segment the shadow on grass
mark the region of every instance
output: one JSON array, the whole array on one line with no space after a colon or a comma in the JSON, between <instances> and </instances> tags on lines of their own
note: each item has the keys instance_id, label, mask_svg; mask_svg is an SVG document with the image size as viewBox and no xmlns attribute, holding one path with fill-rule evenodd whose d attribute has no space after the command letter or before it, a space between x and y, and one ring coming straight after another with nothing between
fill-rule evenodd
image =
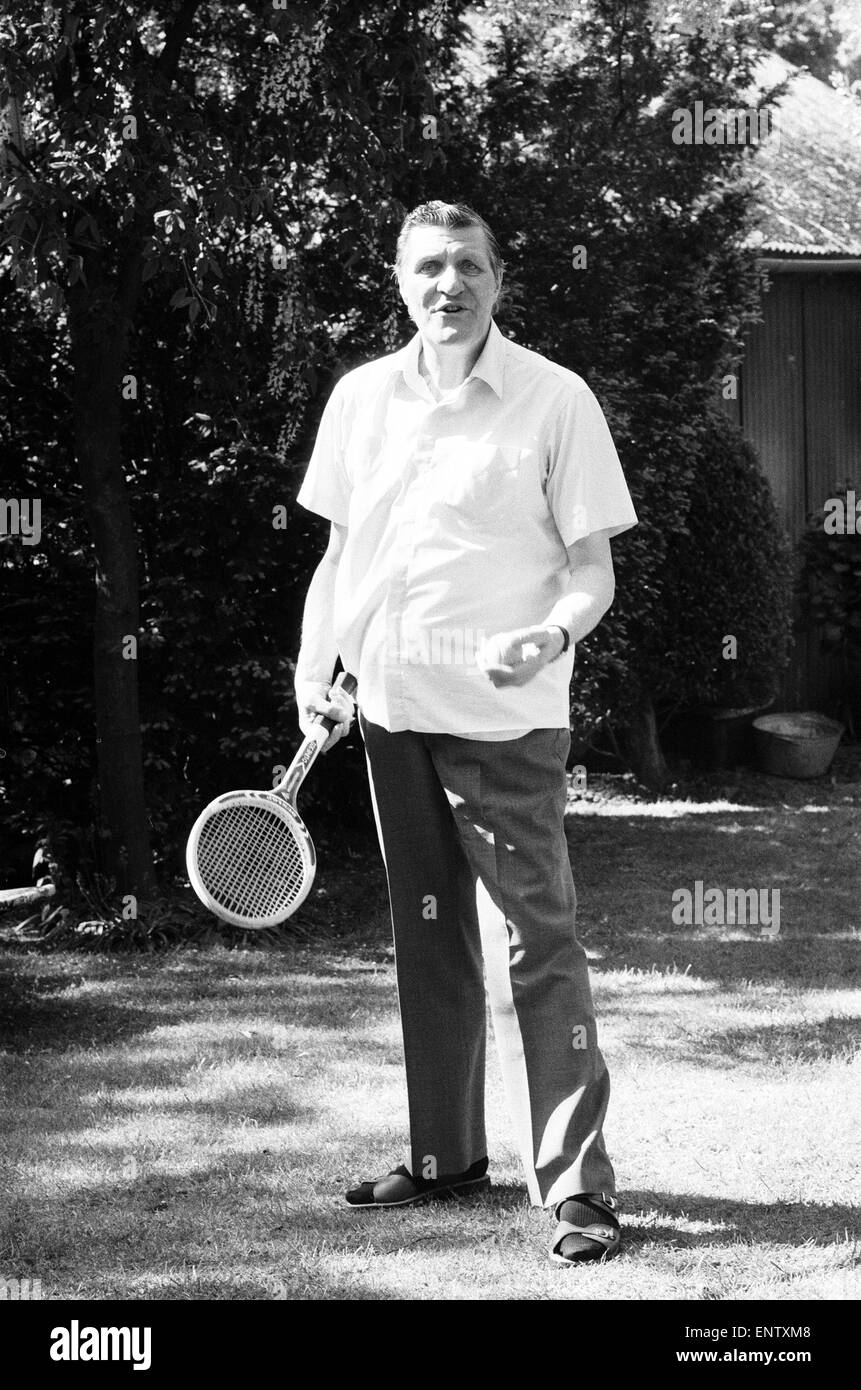
<instances>
[{"instance_id":1,"label":"shadow on grass","mask_svg":"<svg viewBox=\"0 0 861 1390\"><path fill-rule=\"evenodd\" d=\"M162 971L156 961L114 983L110 1001L88 992L77 997L72 991L90 982L82 975L32 975L0 963L0 1047L12 1053L33 1049L49 1052L126 1042L156 1030L195 1025L228 1024L229 1031L223 1043L206 1040L208 1047L230 1047L233 1037L240 1046L243 1026L251 1022L279 1025L344 1032L367 1025L368 1014L389 1012L394 1006L394 981L378 971L334 970L320 959L311 970L309 959L295 975L281 965L276 975L254 972L213 978L208 964L202 962L199 977L193 969L174 977L166 960ZM350 987L359 973L364 973L361 1000ZM277 959L263 958L268 966L277 967Z\"/></svg>"},{"instance_id":2,"label":"shadow on grass","mask_svg":"<svg viewBox=\"0 0 861 1390\"><path fill-rule=\"evenodd\" d=\"M685 972L693 979L712 981L729 992L740 983L767 984L790 984L807 989L830 989L851 988L861 975L861 940L816 935L722 940L709 935L711 929L703 927L698 935L689 931L674 933L604 933L599 927L589 931L581 938L588 951L593 954L592 969L598 975L625 968L656 974L655 994L666 995L667 981L662 972ZM612 1000L603 1005L612 1008Z\"/></svg>"},{"instance_id":3,"label":"shadow on grass","mask_svg":"<svg viewBox=\"0 0 861 1390\"><path fill-rule=\"evenodd\" d=\"M682 1195L640 1190L620 1193L619 1202L626 1247L633 1254L652 1244L689 1249L742 1244L779 1245L795 1248L805 1244L828 1245L859 1237L860 1208L841 1203L750 1202L714 1197L700 1193ZM372 1236L376 1253L399 1250L412 1242L402 1234L416 1229L415 1216L421 1211L438 1226L437 1230L420 1232L413 1243L449 1250L477 1245L474 1221L480 1220L482 1239L516 1241L532 1248L536 1225L552 1230L551 1214L529 1207L525 1187L505 1183L468 1202L455 1199L401 1212L355 1212L351 1219L358 1223L353 1242L358 1252ZM304 1216L297 1213L290 1225L292 1230L337 1238L341 1245L349 1244L350 1231L345 1232L342 1213L323 1214L315 1210ZM532 1221L513 1232L508 1223L513 1215L528 1210ZM684 1225L704 1225L704 1230L684 1230Z\"/></svg>"},{"instance_id":4,"label":"shadow on grass","mask_svg":"<svg viewBox=\"0 0 861 1390\"><path fill-rule=\"evenodd\" d=\"M161 1021L154 1010L125 1002L107 1002L99 999L67 997L68 992L83 983L83 976L31 976L0 965L0 1047L11 1052L19 1052L35 1047L42 1051L61 1051L84 1043L89 1045L110 1044L127 1040L156 1026Z\"/></svg>"},{"instance_id":5,"label":"shadow on grass","mask_svg":"<svg viewBox=\"0 0 861 1390\"><path fill-rule=\"evenodd\" d=\"M861 1209L845 1204L782 1202L763 1203L738 1201L699 1194L673 1194L643 1190L621 1193L620 1199L626 1246L631 1254L653 1244L687 1249L744 1244L781 1245L794 1248L807 1244L826 1245L845 1241L847 1233L857 1237ZM705 1224L712 1229L697 1231L680 1229L680 1222ZM651 1213L646 1220L636 1214L641 1210Z\"/></svg>"},{"instance_id":6,"label":"shadow on grass","mask_svg":"<svg viewBox=\"0 0 861 1390\"><path fill-rule=\"evenodd\" d=\"M694 1060L721 1068L728 1061L757 1062L825 1062L834 1060L848 1062L861 1050L861 1018L833 1015L823 1019L794 1024L752 1024L747 1028L734 1028L723 1031L711 1031L707 1037L697 1037L689 1040Z\"/></svg>"},{"instance_id":7,"label":"shadow on grass","mask_svg":"<svg viewBox=\"0 0 861 1390\"><path fill-rule=\"evenodd\" d=\"M849 930L859 923L858 902L861 889L861 813L856 807L830 807L816 814L801 814L791 809L775 808L759 823L728 813L662 819L627 814L610 817L569 815L565 824L575 882L586 903L630 931L641 926L630 915L638 913L663 931L671 931L673 892L701 880L706 886L780 888L785 928L813 925L822 935Z\"/></svg>"}]
</instances>

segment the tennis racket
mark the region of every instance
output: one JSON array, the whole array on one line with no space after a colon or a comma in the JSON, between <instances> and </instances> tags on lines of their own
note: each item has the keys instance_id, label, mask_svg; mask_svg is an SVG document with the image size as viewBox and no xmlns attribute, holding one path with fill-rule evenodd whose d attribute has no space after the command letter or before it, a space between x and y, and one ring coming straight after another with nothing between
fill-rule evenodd
<instances>
[{"instance_id":1,"label":"tennis racket","mask_svg":"<svg viewBox=\"0 0 861 1390\"><path fill-rule=\"evenodd\" d=\"M316 854L311 836L295 808L298 790L336 723L326 716L316 715L312 733L304 740L286 773L271 791L245 790L229 792L216 798L201 812L191 831L186 848L186 862L191 885L204 905L225 922L252 930L276 926L290 917L307 897L316 874ZM352 696L358 685L353 675L342 672L334 684Z\"/></svg>"}]
</instances>

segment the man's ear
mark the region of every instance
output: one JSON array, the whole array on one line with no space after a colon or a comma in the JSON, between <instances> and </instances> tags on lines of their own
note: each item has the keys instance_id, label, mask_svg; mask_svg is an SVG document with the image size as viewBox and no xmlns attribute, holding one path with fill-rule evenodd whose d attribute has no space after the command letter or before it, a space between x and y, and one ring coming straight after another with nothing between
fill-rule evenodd
<instances>
[{"instance_id":1,"label":"man's ear","mask_svg":"<svg viewBox=\"0 0 861 1390\"><path fill-rule=\"evenodd\" d=\"M492 313L495 313L499 306L502 294L503 286L503 275L501 271L497 281L496 293L492 308Z\"/></svg>"}]
</instances>

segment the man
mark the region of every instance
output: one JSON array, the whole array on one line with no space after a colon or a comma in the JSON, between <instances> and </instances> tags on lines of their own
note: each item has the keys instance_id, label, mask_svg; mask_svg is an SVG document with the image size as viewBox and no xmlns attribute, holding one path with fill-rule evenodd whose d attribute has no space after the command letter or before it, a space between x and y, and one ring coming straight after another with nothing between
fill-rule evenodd
<instances>
[{"instance_id":1,"label":"man","mask_svg":"<svg viewBox=\"0 0 861 1390\"><path fill-rule=\"evenodd\" d=\"M576 899L563 827L569 735L569 691L575 644L593 629L613 601L614 577L609 539L637 521L609 430L594 395L577 375L504 338L492 318L504 275L499 246L487 225L468 205L430 202L407 215L398 240L395 275L417 333L404 349L345 374L326 406L298 501L331 522L330 545L309 586L295 683L302 730L318 711L340 720L327 746L348 731L353 704L330 686L337 654L358 680L359 718L391 904L410 1120L410 1162L345 1194L349 1204L369 1210L480 1192L488 1187L484 1120L485 1006L483 964L506 1091L532 1205L550 1207L556 1220L550 1257L564 1265L614 1256L620 1246L613 1171L601 1137L610 1084L597 1039L586 959L574 931Z\"/></svg>"}]
</instances>

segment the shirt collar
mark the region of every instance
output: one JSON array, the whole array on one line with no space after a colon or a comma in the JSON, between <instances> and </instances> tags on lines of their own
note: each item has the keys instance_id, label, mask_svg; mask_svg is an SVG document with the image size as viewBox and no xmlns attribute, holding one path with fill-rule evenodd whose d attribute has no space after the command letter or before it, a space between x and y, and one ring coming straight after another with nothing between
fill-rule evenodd
<instances>
[{"instance_id":1,"label":"shirt collar","mask_svg":"<svg viewBox=\"0 0 861 1390\"><path fill-rule=\"evenodd\" d=\"M492 318L483 349L467 379L480 378L486 382L501 400L504 368L505 339ZM419 357L421 349L421 335L417 331L407 345L392 357L392 370L402 372L407 385L421 394L426 394L427 388L418 368Z\"/></svg>"}]
</instances>

